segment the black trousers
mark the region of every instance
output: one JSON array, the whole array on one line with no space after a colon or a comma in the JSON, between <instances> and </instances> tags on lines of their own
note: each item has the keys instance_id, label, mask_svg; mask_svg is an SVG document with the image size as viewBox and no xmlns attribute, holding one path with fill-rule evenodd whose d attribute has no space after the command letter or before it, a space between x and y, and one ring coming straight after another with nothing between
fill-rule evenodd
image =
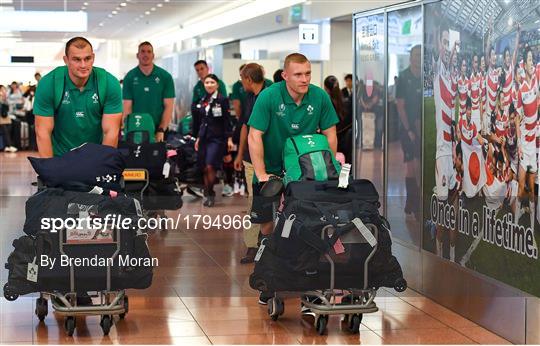
<instances>
[{"instance_id":1,"label":"black trousers","mask_svg":"<svg viewBox=\"0 0 540 346\"><path fill-rule=\"evenodd\" d=\"M2 124L4 125L0 125L0 129L2 136L3 134L5 145L5 147L9 147L13 146L13 143L11 137L11 124Z\"/></svg>"}]
</instances>

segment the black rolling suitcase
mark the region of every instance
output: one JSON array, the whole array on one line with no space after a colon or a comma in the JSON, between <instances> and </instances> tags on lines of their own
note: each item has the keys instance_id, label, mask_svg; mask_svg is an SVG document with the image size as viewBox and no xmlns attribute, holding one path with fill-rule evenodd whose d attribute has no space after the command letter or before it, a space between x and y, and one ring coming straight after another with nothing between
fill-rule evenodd
<instances>
[{"instance_id":1,"label":"black rolling suitcase","mask_svg":"<svg viewBox=\"0 0 540 346\"><path fill-rule=\"evenodd\" d=\"M25 150L30 148L29 126L26 121L18 119L12 119L12 129L11 133L13 144L16 148L20 150Z\"/></svg>"},{"instance_id":2,"label":"black rolling suitcase","mask_svg":"<svg viewBox=\"0 0 540 346\"><path fill-rule=\"evenodd\" d=\"M198 158L194 146L196 139L189 137L184 137L179 143L177 150L177 167L176 176L181 183L199 185L203 185L203 173L198 163Z\"/></svg>"},{"instance_id":3,"label":"black rolling suitcase","mask_svg":"<svg viewBox=\"0 0 540 346\"><path fill-rule=\"evenodd\" d=\"M291 182L286 188L284 208L277 218L273 234L261 245L253 273L250 277L250 284L252 288L262 291L301 291L325 289L330 287L330 268L329 257L335 265L335 279L334 288L339 289L364 288L365 268L368 268L368 288L391 287L402 292L406 287L401 268L391 250L392 244L389 225L384 218L379 215L379 196L373 184L366 180L353 180L345 190L337 187L338 181L328 181L324 182L310 181Z\"/></svg>"}]
</instances>

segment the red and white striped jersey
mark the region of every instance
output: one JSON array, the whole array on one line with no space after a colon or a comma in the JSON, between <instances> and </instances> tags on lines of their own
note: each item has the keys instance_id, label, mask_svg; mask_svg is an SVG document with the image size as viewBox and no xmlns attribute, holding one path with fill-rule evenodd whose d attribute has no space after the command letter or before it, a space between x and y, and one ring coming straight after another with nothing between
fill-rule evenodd
<instances>
[{"instance_id":1,"label":"red and white striped jersey","mask_svg":"<svg viewBox=\"0 0 540 346\"><path fill-rule=\"evenodd\" d=\"M521 123L521 140L522 150L531 153L535 152L536 148L537 127L538 117L538 79L535 74L529 82L526 78L520 84L517 97L518 97L518 106L521 110L522 108L523 116Z\"/></svg>"},{"instance_id":2,"label":"red and white striped jersey","mask_svg":"<svg viewBox=\"0 0 540 346\"><path fill-rule=\"evenodd\" d=\"M476 140L476 137L478 133L475 123L471 122L469 123L466 118L462 118L459 122L459 129L461 136L461 140L469 145L473 145L473 141Z\"/></svg>"},{"instance_id":3,"label":"red and white striped jersey","mask_svg":"<svg viewBox=\"0 0 540 346\"><path fill-rule=\"evenodd\" d=\"M508 70L505 69L505 79L504 84L502 90L502 105L505 110L509 107L513 99L512 98L512 89L514 82L514 75L513 71L514 71L513 67L512 67Z\"/></svg>"},{"instance_id":4,"label":"red and white striped jersey","mask_svg":"<svg viewBox=\"0 0 540 346\"><path fill-rule=\"evenodd\" d=\"M457 88L459 99L459 112L460 118L465 116L466 110L466 101L469 94L469 79L461 77L460 77L457 82Z\"/></svg>"},{"instance_id":5,"label":"red and white striped jersey","mask_svg":"<svg viewBox=\"0 0 540 346\"><path fill-rule=\"evenodd\" d=\"M480 103L482 96L482 78L481 74L477 73L475 75L474 71L473 73L469 79L469 90L472 103L472 110L478 110L480 107Z\"/></svg>"},{"instance_id":6,"label":"red and white striped jersey","mask_svg":"<svg viewBox=\"0 0 540 346\"><path fill-rule=\"evenodd\" d=\"M498 137L502 137L506 138L508 133L508 123L509 117L507 113L501 110L495 115L494 123L495 133Z\"/></svg>"},{"instance_id":7,"label":"red and white striped jersey","mask_svg":"<svg viewBox=\"0 0 540 346\"><path fill-rule=\"evenodd\" d=\"M436 158L443 156L452 156L452 141L451 132L452 120L454 112L455 94L453 79L449 71L440 58L434 63L434 77L433 81L434 87L435 116L437 133L436 142Z\"/></svg>"},{"instance_id":8,"label":"red and white striped jersey","mask_svg":"<svg viewBox=\"0 0 540 346\"><path fill-rule=\"evenodd\" d=\"M495 109L496 102L497 90L499 86L499 70L491 67L488 69L488 73L486 77L486 93L485 114L490 115Z\"/></svg>"}]
</instances>

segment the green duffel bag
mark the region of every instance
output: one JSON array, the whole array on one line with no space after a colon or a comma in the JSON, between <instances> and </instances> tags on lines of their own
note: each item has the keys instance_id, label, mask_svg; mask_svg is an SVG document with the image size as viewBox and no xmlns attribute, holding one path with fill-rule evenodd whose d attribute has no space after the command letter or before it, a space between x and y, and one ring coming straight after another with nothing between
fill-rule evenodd
<instances>
[{"instance_id":1,"label":"green duffel bag","mask_svg":"<svg viewBox=\"0 0 540 346\"><path fill-rule=\"evenodd\" d=\"M283 158L285 173L284 183L287 184L292 181L309 180L322 181L338 179L341 168L340 164L335 158L329 146L326 136L319 134L314 134L310 135L300 135L288 138L285 143Z\"/></svg>"},{"instance_id":2,"label":"green duffel bag","mask_svg":"<svg viewBox=\"0 0 540 346\"><path fill-rule=\"evenodd\" d=\"M181 119L178 133L179 132L184 136L192 133L192 116L190 113L183 118Z\"/></svg>"},{"instance_id":3,"label":"green duffel bag","mask_svg":"<svg viewBox=\"0 0 540 346\"><path fill-rule=\"evenodd\" d=\"M155 143L155 125L153 119L151 115L147 113L131 113L125 118L124 125L124 141L134 144L149 143Z\"/></svg>"}]
</instances>

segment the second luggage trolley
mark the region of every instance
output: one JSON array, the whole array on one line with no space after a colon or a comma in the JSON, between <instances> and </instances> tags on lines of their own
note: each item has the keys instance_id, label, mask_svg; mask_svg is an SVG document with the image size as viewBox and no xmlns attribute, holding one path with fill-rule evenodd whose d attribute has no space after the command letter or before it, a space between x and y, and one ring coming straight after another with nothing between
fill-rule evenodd
<instances>
[{"instance_id":1,"label":"second luggage trolley","mask_svg":"<svg viewBox=\"0 0 540 346\"><path fill-rule=\"evenodd\" d=\"M48 307L47 298L51 299L51 304L54 310L60 315L65 316L64 326L68 335L72 336L76 327L76 316L98 315L101 316L100 325L105 336L108 335L113 323L113 316L118 315L122 320L129 311L129 302L125 290L113 290L111 287L111 262L115 260L120 252L121 242L121 229L117 228L109 234L112 238L110 242L92 242L77 241L77 243L69 243L65 229L60 230L58 234L60 255L67 256L66 251L66 247L81 247L91 245L101 245L114 247L114 252L108 259L106 268L105 289L97 292L100 300L100 304L94 304L86 306L77 305L77 299L75 269L71 263L69 266L69 273L70 291L66 293L58 292L41 292L39 297L36 302L35 314L42 322L48 314Z\"/></svg>"},{"instance_id":2,"label":"second luggage trolley","mask_svg":"<svg viewBox=\"0 0 540 346\"><path fill-rule=\"evenodd\" d=\"M340 237L341 243L355 244L368 243L372 248L363 265L363 288L335 289L335 263L331 256L327 253L322 254L328 262L330 267L329 289L300 292L302 314L311 314L315 317L314 324L318 334L322 335L326 331L329 315L343 315L343 320L347 323L348 330L352 333L358 333L364 313L372 313L377 312L378 308L374 300L377 293L377 288L369 287L369 263L377 251L378 239L378 227L368 223L365 229L361 229L354 226L349 226L345 233ZM276 321L284 312L284 302L282 298L277 294L268 301L268 314L272 320ZM335 228L331 225L327 225L321 231L321 239L331 238ZM408 284L402 279L396 282L395 291L404 292ZM337 297L343 297L339 303ZM357 228L359 232L351 232Z\"/></svg>"}]
</instances>

